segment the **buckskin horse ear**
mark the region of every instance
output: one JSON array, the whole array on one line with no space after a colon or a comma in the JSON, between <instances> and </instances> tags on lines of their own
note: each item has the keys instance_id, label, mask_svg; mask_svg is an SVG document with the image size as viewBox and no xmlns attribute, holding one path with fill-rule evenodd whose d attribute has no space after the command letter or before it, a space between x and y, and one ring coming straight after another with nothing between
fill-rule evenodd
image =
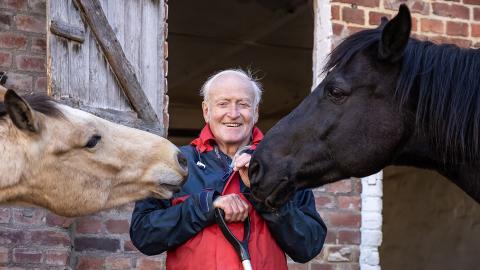
<instances>
[{"instance_id":1,"label":"buckskin horse ear","mask_svg":"<svg viewBox=\"0 0 480 270\"><path fill-rule=\"evenodd\" d=\"M6 93L4 102L6 110L8 114L15 126L22 130L33 132L38 132L38 124L36 119L34 110L30 106L23 98L17 95L15 91L9 89Z\"/></svg>"},{"instance_id":2,"label":"buckskin horse ear","mask_svg":"<svg viewBox=\"0 0 480 270\"><path fill-rule=\"evenodd\" d=\"M379 44L378 51L379 58L383 60L388 60L391 62L395 62L401 58L409 40L411 29L411 17L409 9L406 5L401 4L397 15L385 25L382 32L381 37Z\"/></svg>"}]
</instances>

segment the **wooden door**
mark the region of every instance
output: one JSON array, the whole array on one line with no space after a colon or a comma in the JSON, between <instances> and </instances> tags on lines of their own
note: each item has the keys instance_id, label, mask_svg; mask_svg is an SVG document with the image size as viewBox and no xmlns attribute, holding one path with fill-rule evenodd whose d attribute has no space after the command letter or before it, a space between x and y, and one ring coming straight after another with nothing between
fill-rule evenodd
<instances>
[{"instance_id":1,"label":"wooden door","mask_svg":"<svg viewBox=\"0 0 480 270\"><path fill-rule=\"evenodd\" d=\"M168 122L166 87L166 48L165 44L166 30L166 6L163 0L48 0L47 13L48 28L47 35L48 93L57 99L111 120L164 135Z\"/></svg>"}]
</instances>

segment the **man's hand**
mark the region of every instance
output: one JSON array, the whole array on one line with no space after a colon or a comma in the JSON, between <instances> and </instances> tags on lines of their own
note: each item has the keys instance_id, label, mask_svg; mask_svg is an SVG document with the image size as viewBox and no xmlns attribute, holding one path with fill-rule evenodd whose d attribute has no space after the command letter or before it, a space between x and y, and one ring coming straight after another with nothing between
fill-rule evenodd
<instances>
[{"instance_id":1,"label":"man's hand","mask_svg":"<svg viewBox=\"0 0 480 270\"><path fill-rule=\"evenodd\" d=\"M248 169L251 158L251 154L244 153L235 158L234 166L233 170L235 171L239 171L239 173L243 183L246 185L244 186L250 187L250 181L248 175Z\"/></svg>"},{"instance_id":2,"label":"man's hand","mask_svg":"<svg viewBox=\"0 0 480 270\"><path fill-rule=\"evenodd\" d=\"M213 203L213 207L222 209L225 213L225 220L228 222L236 222L243 221L247 218L249 210L249 205L243 200L241 198L238 194L228 194L226 195L220 196L215 199Z\"/></svg>"}]
</instances>

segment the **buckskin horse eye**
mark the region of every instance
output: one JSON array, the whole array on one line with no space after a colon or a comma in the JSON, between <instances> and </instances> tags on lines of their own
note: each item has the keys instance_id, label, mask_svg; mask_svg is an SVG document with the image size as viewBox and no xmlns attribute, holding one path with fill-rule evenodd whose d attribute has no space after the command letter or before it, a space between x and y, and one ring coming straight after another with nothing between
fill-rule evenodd
<instances>
[{"instance_id":1,"label":"buckskin horse eye","mask_svg":"<svg viewBox=\"0 0 480 270\"><path fill-rule=\"evenodd\" d=\"M95 147L101 139L101 136L99 135L93 135L86 144L85 147L86 148L90 148L90 149Z\"/></svg>"}]
</instances>

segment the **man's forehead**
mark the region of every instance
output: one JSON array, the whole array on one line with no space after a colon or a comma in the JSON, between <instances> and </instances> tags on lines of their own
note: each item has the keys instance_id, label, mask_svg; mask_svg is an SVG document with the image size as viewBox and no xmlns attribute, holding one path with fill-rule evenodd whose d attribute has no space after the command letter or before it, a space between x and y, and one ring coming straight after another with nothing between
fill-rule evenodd
<instances>
[{"instance_id":1,"label":"man's forehead","mask_svg":"<svg viewBox=\"0 0 480 270\"><path fill-rule=\"evenodd\" d=\"M233 99L231 98L240 99L254 99L255 91L251 82L245 78L238 75L232 74L227 74L215 79L212 83L209 90L209 94L210 98L215 99Z\"/></svg>"}]
</instances>

